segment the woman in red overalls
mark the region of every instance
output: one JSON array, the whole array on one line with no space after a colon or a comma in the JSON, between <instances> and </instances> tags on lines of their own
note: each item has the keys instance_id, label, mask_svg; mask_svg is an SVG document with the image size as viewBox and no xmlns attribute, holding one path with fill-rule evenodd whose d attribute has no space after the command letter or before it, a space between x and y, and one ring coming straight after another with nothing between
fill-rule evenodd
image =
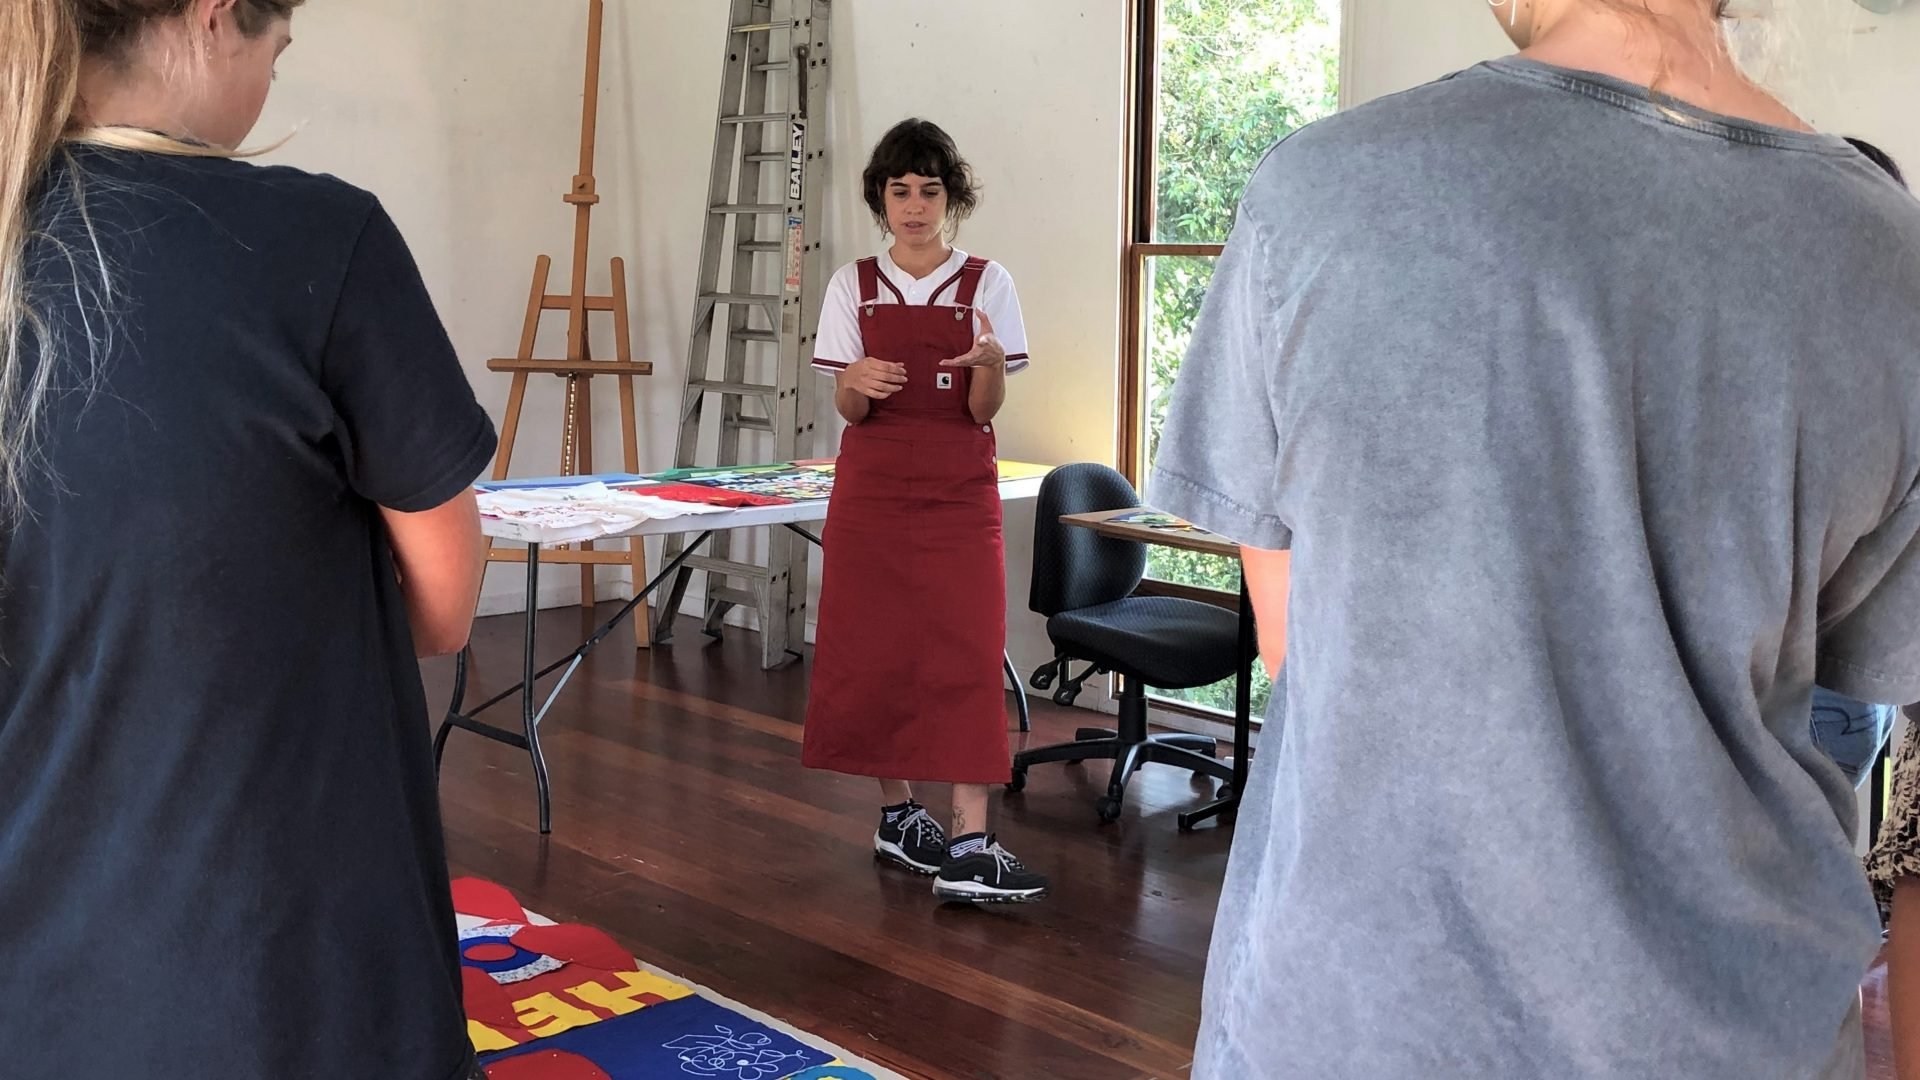
<instances>
[{"instance_id":1,"label":"woman in red overalls","mask_svg":"<svg viewBox=\"0 0 1920 1080\"><path fill-rule=\"evenodd\" d=\"M1048 886L986 833L988 791L1011 775L1001 663L1005 637L1005 573L993 419L1004 401L1007 374L1026 366L1025 335L1011 278L1001 266L950 248L948 239L976 202L970 171L945 132L924 120L897 124L878 144L863 177L867 204L894 241L888 253L843 267L828 285L817 338L815 367L835 375L837 409L847 421L825 533L822 594L803 757L806 766L880 778L884 807L874 846L881 859L935 878L934 893L949 900L1002 902L1038 899ZM913 797L912 781L953 783L952 839Z\"/></svg>"}]
</instances>

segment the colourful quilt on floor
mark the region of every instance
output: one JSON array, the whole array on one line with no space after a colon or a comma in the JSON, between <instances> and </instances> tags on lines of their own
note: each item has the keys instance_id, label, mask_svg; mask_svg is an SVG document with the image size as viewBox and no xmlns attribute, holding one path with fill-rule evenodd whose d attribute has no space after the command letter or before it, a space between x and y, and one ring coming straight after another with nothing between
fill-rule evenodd
<instances>
[{"instance_id":1,"label":"colourful quilt on floor","mask_svg":"<svg viewBox=\"0 0 1920 1080\"><path fill-rule=\"evenodd\" d=\"M528 913L505 888L465 877L452 883L461 936L462 972L470 1035L490 1080L876 1080L871 1073L844 1063L838 1050L817 1040L802 1040L781 1025L750 1016L668 976L646 968L603 932L584 926L552 923Z\"/></svg>"}]
</instances>

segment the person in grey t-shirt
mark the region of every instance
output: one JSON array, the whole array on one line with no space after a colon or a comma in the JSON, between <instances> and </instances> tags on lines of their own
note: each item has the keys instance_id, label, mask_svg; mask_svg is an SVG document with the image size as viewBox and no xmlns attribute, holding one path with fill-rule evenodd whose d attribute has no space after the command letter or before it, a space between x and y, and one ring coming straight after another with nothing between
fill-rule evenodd
<instances>
[{"instance_id":1,"label":"person in grey t-shirt","mask_svg":"<svg viewBox=\"0 0 1920 1080\"><path fill-rule=\"evenodd\" d=\"M1812 727L1816 743L1842 768L1857 789L1868 781L1873 766L1892 733L1899 711L1897 705L1861 702L1817 685L1813 697ZM1847 141L1904 187L1904 174L1892 158L1876 146L1862 139L1849 137Z\"/></svg>"},{"instance_id":2,"label":"person in grey t-shirt","mask_svg":"<svg viewBox=\"0 0 1920 1080\"><path fill-rule=\"evenodd\" d=\"M1856 1080L1863 1075L1858 986L1880 943L1875 905L1853 848L1854 790L1809 731L1814 683L1865 702L1920 700L1920 206L1845 140L1811 133L1771 97L1731 75L1708 0L1655 0L1648 22L1598 0L1532 0L1510 15L1521 54L1328 119L1283 141L1252 177L1176 386L1149 494L1154 504L1242 541L1268 662L1286 669L1240 815L1208 971L1195 1077L1381 1080Z\"/></svg>"}]
</instances>

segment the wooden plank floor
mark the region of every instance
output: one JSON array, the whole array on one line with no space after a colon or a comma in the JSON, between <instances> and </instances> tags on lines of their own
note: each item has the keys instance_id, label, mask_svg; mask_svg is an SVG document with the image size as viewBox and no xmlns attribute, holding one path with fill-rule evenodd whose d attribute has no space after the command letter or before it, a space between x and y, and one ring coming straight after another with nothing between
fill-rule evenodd
<instances>
[{"instance_id":1,"label":"wooden plank floor","mask_svg":"<svg viewBox=\"0 0 1920 1080\"><path fill-rule=\"evenodd\" d=\"M449 743L441 786L452 869L501 883L542 915L602 927L641 958L913 1077L1085 1079L1186 1076L1197 1026L1200 982L1231 832L1210 825L1182 835L1173 814L1201 802L1209 791L1168 770L1151 768L1134 782L1122 821L1102 828L1092 807L1107 778L1105 765L1036 768L1026 791L996 805L996 828L1009 848L1054 880L1053 896L1041 904L975 910L936 904L928 880L875 865L870 847L880 799L873 781L805 770L798 764L806 675L803 665L762 674L754 637L740 633L713 644L688 622L672 645L638 653L625 627L584 664L541 727L554 789L552 836L537 835L533 780L525 753L458 731ZM518 679L519 616L483 620L475 633L478 701ZM1091 714L1035 702L1035 733L1009 737L1040 745L1067 739ZM542 656L557 656L585 636L578 608L542 614ZM444 708L451 679L450 662L427 664L430 700ZM518 723L515 703L486 714L494 724ZM918 793L944 820L945 791Z\"/></svg>"},{"instance_id":2,"label":"wooden plank floor","mask_svg":"<svg viewBox=\"0 0 1920 1080\"><path fill-rule=\"evenodd\" d=\"M995 824L1005 844L1054 880L1054 896L1041 904L982 910L937 905L925 880L875 865L870 846L879 797L872 781L807 771L798 764L805 666L760 673L755 639L741 632L714 644L685 621L675 644L639 653L624 626L581 669L541 726L554 786L553 834L538 837L531 773L525 753L456 731L448 748L441 788L453 872L497 881L542 915L602 927L641 958L913 1077L1093 1080L1184 1077L1190 1066L1207 942L1232 832L1216 825L1180 834L1173 813L1202 801L1206 790L1171 771L1151 766L1133 785L1122 821L1102 828L1091 809L1107 775L1101 764L1036 767L1024 794L1000 797ZM520 616L483 619L476 630L475 702L518 680ZM1892 1080L1880 976L1868 981L1869 1080ZM1090 715L1036 701L1034 734L1009 733L1016 747L1062 741ZM557 657L591 629L576 608L541 615L542 657ZM430 702L445 707L452 664L426 664ZM487 714L494 723L517 724L512 701ZM944 819L945 791L928 790L921 797Z\"/></svg>"}]
</instances>

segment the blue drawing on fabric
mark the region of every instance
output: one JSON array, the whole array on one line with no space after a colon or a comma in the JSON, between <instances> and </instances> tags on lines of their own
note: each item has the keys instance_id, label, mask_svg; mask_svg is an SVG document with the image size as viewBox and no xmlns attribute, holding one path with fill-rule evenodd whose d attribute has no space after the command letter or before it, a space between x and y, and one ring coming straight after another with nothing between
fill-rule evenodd
<instances>
[{"instance_id":1,"label":"blue drawing on fabric","mask_svg":"<svg viewBox=\"0 0 1920 1080\"><path fill-rule=\"evenodd\" d=\"M784 1080L876 1080L871 1074L848 1065L828 1065L809 1069L786 1078Z\"/></svg>"},{"instance_id":2,"label":"blue drawing on fabric","mask_svg":"<svg viewBox=\"0 0 1920 1080\"><path fill-rule=\"evenodd\" d=\"M769 1034L759 1031L744 1031L737 1034L729 1027L715 1024L713 1035L686 1035L664 1044L666 1048L679 1050L682 1071L694 1076L724 1078L728 1080L778 1080L806 1063L804 1056L776 1048Z\"/></svg>"}]
</instances>

